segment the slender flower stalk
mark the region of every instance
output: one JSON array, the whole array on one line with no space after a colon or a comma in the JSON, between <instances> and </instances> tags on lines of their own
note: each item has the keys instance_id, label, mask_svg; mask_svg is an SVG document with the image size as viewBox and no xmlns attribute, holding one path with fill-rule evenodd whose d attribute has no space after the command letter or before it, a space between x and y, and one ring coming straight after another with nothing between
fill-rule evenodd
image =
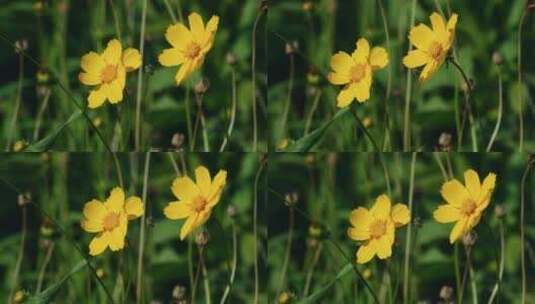
<instances>
[{"instance_id":1,"label":"slender flower stalk","mask_svg":"<svg viewBox=\"0 0 535 304\"><path fill-rule=\"evenodd\" d=\"M37 114L36 121L33 134L33 141L37 141L39 137L39 133L44 113L48 105L49 100L51 95L51 90L47 88L44 96L41 105Z\"/></svg>"},{"instance_id":2,"label":"slender flower stalk","mask_svg":"<svg viewBox=\"0 0 535 304\"><path fill-rule=\"evenodd\" d=\"M488 304L492 304L498 293L502 280L504 271L505 259L505 236L503 220L501 216L498 219L500 238L500 259L499 263L497 280L494 286L491 294L488 301Z\"/></svg>"},{"instance_id":3,"label":"slender flower stalk","mask_svg":"<svg viewBox=\"0 0 535 304\"><path fill-rule=\"evenodd\" d=\"M119 21L118 16L113 0L108 0L109 3L112 11L113 20L117 37L118 37L119 41L122 41L121 36L120 22Z\"/></svg>"},{"instance_id":4,"label":"slender flower stalk","mask_svg":"<svg viewBox=\"0 0 535 304\"><path fill-rule=\"evenodd\" d=\"M46 271L48 265L51 259L55 246L55 242L52 241L48 246L43 260L42 265L39 272L38 277L36 288L36 293L38 293L41 291L44 280L44 278Z\"/></svg>"},{"instance_id":5,"label":"slender flower stalk","mask_svg":"<svg viewBox=\"0 0 535 304\"><path fill-rule=\"evenodd\" d=\"M259 270L258 241L259 241L258 232L258 186L262 172L267 165L267 158L263 155L261 155L262 158L260 164L255 177L253 193L254 193L254 201L253 214L253 224L254 246L254 298L253 303L257 304L259 300Z\"/></svg>"},{"instance_id":6,"label":"slender flower stalk","mask_svg":"<svg viewBox=\"0 0 535 304\"><path fill-rule=\"evenodd\" d=\"M288 117L290 109L292 102L292 96L294 83L295 63L295 57L294 53L293 48L290 44L287 44L289 60L289 74L288 89L286 102L284 108L282 115L281 128L282 139L287 138L287 125Z\"/></svg>"},{"instance_id":7,"label":"slender flower stalk","mask_svg":"<svg viewBox=\"0 0 535 304\"><path fill-rule=\"evenodd\" d=\"M522 290L521 303L526 303L526 293L527 289L526 272L525 242L525 187L526 181L531 169L535 164L535 158L533 157L529 160L522 177L520 190L521 194L520 203L520 239L521 261L521 274Z\"/></svg>"},{"instance_id":8,"label":"slender flower stalk","mask_svg":"<svg viewBox=\"0 0 535 304\"><path fill-rule=\"evenodd\" d=\"M137 84L136 99L136 107L135 130L135 150L140 152L141 146L141 101L142 97L143 75L143 67L141 67L138 72ZM142 14L140 36L140 45L139 49L141 58L143 58L144 54L145 30L146 25L147 5L148 0L144 0L142 6Z\"/></svg>"},{"instance_id":9,"label":"slender flower stalk","mask_svg":"<svg viewBox=\"0 0 535 304\"><path fill-rule=\"evenodd\" d=\"M256 101L256 40L257 28L260 21L262 17L267 11L267 4L264 4L263 0L260 5L261 5L254 24L252 34L251 59L251 63L252 97L251 104L252 102L253 127L253 139L252 152L257 152L258 132L257 102Z\"/></svg>"},{"instance_id":10,"label":"slender flower stalk","mask_svg":"<svg viewBox=\"0 0 535 304\"><path fill-rule=\"evenodd\" d=\"M17 88L17 94L16 98L9 130L8 135L5 151L9 152L11 149L13 138L16 132L16 126L21 103L22 93L22 83L24 76L24 57L22 53L19 53L19 76ZM17 52L21 52L22 50L17 49Z\"/></svg>"},{"instance_id":11,"label":"slender flower stalk","mask_svg":"<svg viewBox=\"0 0 535 304\"><path fill-rule=\"evenodd\" d=\"M405 102L404 117L403 140L403 151L407 153L410 149L411 142L410 119L410 105L412 85L412 77L411 72L408 68L406 78L407 79L406 84ZM415 20L416 0L413 0L411 7L410 28L414 27ZM412 50L412 44L409 44L409 52L413 51Z\"/></svg>"},{"instance_id":12,"label":"slender flower stalk","mask_svg":"<svg viewBox=\"0 0 535 304\"><path fill-rule=\"evenodd\" d=\"M308 113L305 125L304 134L304 136L308 134L309 133L312 122L313 117L318 106L321 98L322 92L319 88L315 88L316 92L311 108Z\"/></svg>"},{"instance_id":13,"label":"slender flower stalk","mask_svg":"<svg viewBox=\"0 0 535 304\"><path fill-rule=\"evenodd\" d=\"M387 147L390 142L390 120L388 106L388 102L390 98L391 93L392 81L392 69L391 65L388 65L387 72L387 86L385 94L384 107L384 124L385 124L382 150L385 151ZM388 23L386 13L384 7L383 0L377 0L377 4L378 4L381 15L386 41L386 47L387 53L391 53L390 42L390 36L388 28Z\"/></svg>"},{"instance_id":14,"label":"slender flower stalk","mask_svg":"<svg viewBox=\"0 0 535 304\"><path fill-rule=\"evenodd\" d=\"M315 251L314 251L312 263L309 267L306 277L306 280L304 289L303 294L303 298L307 296L309 292L314 272L320 258L323 246L320 242L316 247Z\"/></svg>"},{"instance_id":15,"label":"slender flower stalk","mask_svg":"<svg viewBox=\"0 0 535 304\"><path fill-rule=\"evenodd\" d=\"M523 11L519 21L517 36L517 57L518 89L519 117L519 152L523 151L524 124L523 119L524 111L523 107L524 107L523 93L522 70L522 31L524 20L528 12L528 7L526 6ZM528 2L526 0L526 5Z\"/></svg>"},{"instance_id":16,"label":"slender flower stalk","mask_svg":"<svg viewBox=\"0 0 535 304\"><path fill-rule=\"evenodd\" d=\"M498 103L499 101L498 108L498 115L495 127L492 134L488 144L487 147L486 152L490 152L497 135L500 128L502 118L503 110L503 86L501 72L499 68L498 70Z\"/></svg>"},{"instance_id":17,"label":"slender flower stalk","mask_svg":"<svg viewBox=\"0 0 535 304\"><path fill-rule=\"evenodd\" d=\"M289 217L288 224L289 222L288 232L288 236L286 248L283 262L280 276L279 281L280 285L277 294L278 295L281 293L286 284L286 278L288 266L291 254L292 245L294 229L295 217L295 212L292 206L289 206Z\"/></svg>"},{"instance_id":18,"label":"slender flower stalk","mask_svg":"<svg viewBox=\"0 0 535 304\"><path fill-rule=\"evenodd\" d=\"M146 212L144 212L141 217L141 221L138 252L137 271L136 294L136 299L138 304L143 302L143 297L142 293L143 289L143 260L145 245L146 214ZM150 165L151 150L146 153L144 170L142 200L146 210L147 210L147 203L148 181Z\"/></svg>"},{"instance_id":19,"label":"slender flower stalk","mask_svg":"<svg viewBox=\"0 0 535 304\"><path fill-rule=\"evenodd\" d=\"M203 278L203 282L205 294L205 298L206 304L211 304L211 299L210 284L208 276L208 273L205 261L204 248L205 247L199 246L199 256L201 269Z\"/></svg>"},{"instance_id":20,"label":"slender flower stalk","mask_svg":"<svg viewBox=\"0 0 535 304\"><path fill-rule=\"evenodd\" d=\"M21 207L22 213L21 221L22 225L21 230L22 230L21 237L21 241L20 245L17 259L11 282L12 286L9 294L6 303L11 303L16 290L17 290L19 277L23 259L25 250L27 231L27 210L26 203L20 204L21 200L24 200L23 194L19 194L19 206Z\"/></svg>"},{"instance_id":21,"label":"slender flower stalk","mask_svg":"<svg viewBox=\"0 0 535 304\"><path fill-rule=\"evenodd\" d=\"M407 229L405 247L404 269L403 290L403 303L410 303L409 277L410 269L410 257L411 243L412 221L409 221ZM408 204L409 212L412 216L413 212L413 204L414 186L415 168L417 152L413 152L412 155L410 174L409 195L408 200Z\"/></svg>"},{"instance_id":22,"label":"slender flower stalk","mask_svg":"<svg viewBox=\"0 0 535 304\"><path fill-rule=\"evenodd\" d=\"M219 152L223 152L227 144L230 139L234 126L236 116L237 104L237 89L236 76L236 72L234 67L231 67L232 87L232 102L230 118L229 126L228 127L227 132L222 143L220 147Z\"/></svg>"},{"instance_id":23,"label":"slender flower stalk","mask_svg":"<svg viewBox=\"0 0 535 304\"><path fill-rule=\"evenodd\" d=\"M224 304L230 294L231 289L234 282L235 277L237 268L237 261L238 249L237 230L235 221L232 221L232 240L233 246L232 244L233 249L232 250L233 254L232 261L231 272L230 276L229 281L225 289L222 297L220 301L220 304Z\"/></svg>"}]
</instances>

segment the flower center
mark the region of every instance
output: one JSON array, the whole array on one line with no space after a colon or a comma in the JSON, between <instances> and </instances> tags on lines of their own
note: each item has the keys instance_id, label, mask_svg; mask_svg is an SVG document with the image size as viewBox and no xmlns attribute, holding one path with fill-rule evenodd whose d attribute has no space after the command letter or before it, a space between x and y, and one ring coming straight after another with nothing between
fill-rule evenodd
<instances>
[{"instance_id":1,"label":"flower center","mask_svg":"<svg viewBox=\"0 0 535 304\"><path fill-rule=\"evenodd\" d=\"M199 195L193 201L193 208L195 211L195 212L199 213L205 210L206 207L208 203L206 199L203 197Z\"/></svg>"},{"instance_id":2,"label":"flower center","mask_svg":"<svg viewBox=\"0 0 535 304\"><path fill-rule=\"evenodd\" d=\"M117 70L116 66L112 65L107 65L101 72L101 79L103 83L108 83L112 81L116 78Z\"/></svg>"},{"instance_id":3,"label":"flower center","mask_svg":"<svg viewBox=\"0 0 535 304\"><path fill-rule=\"evenodd\" d=\"M473 200L469 199L462 204L462 205L460 209L462 215L467 216L469 216L473 214L477 207L477 206Z\"/></svg>"},{"instance_id":4,"label":"flower center","mask_svg":"<svg viewBox=\"0 0 535 304\"><path fill-rule=\"evenodd\" d=\"M109 213L104 219L103 224L104 228L105 229L103 230L110 231L119 226L119 214L115 213Z\"/></svg>"},{"instance_id":5,"label":"flower center","mask_svg":"<svg viewBox=\"0 0 535 304\"><path fill-rule=\"evenodd\" d=\"M375 220L370 226L369 228L371 237L374 238L379 238L385 234L386 230L386 225L385 221L379 220Z\"/></svg>"},{"instance_id":6,"label":"flower center","mask_svg":"<svg viewBox=\"0 0 535 304\"><path fill-rule=\"evenodd\" d=\"M433 58L436 60L438 60L441 56L443 52L443 49L441 44L437 42L433 42L429 48L429 50L428 51L432 58Z\"/></svg>"},{"instance_id":7,"label":"flower center","mask_svg":"<svg viewBox=\"0 0 535 304\"><path fill-rule=\"evenodd\" d=\"M357 64L351 68L350 73L351 81L354 82L358 82L365 77L366 73L366 65L364 64Z\"/></svg>"},{"instance_id":8,"label":"flower center","mask_svg":"<svg viewBox=\"0 0 535 304\"><path fill-rule=\"evenodd\" d=\"M199 54L201 50L201 48L197 43L193 42L191 42L186 48L184 53L186 58L192 59L196 58Z\"/></svg>"}]
</instances>

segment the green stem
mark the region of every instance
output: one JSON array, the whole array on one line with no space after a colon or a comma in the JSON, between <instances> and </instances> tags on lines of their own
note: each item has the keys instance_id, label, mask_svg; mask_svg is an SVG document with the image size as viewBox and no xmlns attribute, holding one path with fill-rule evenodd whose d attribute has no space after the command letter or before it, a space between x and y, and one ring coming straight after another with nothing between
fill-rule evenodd
<instances>
[{"instance_id":1,"label":"green stem","mask_svg":"<svg viewBox=\"0 0 535 304\"><path fill-rule=\"evenodd\" d=\"M385 111L384 115L385 133L383 139L383 151L385 150L389 142L390 144L390 120L388 108L388 102L390 98L391 93L392 81L392 66L388 64L387 69L387 86L384 103ZM377 0L377 1L381 15L384 30L386 39L386 48L388 53L390 53L390 34L389 34L387 18L382 0Z\"/></svg>"},{"instance_id":2,"label":"green stem","mask_svg":"<svg viewBox=\"0 0 535 304\"><path fill-rule=\"evenodd\" d=\"M19 76L17 88L17 94L15 102L15 106L13 110L13 114L8 134L8 138L5 151L7 152L11 151L13 138L16 133L16 126L19 112L20 108L22 92L22 83L24 75L24 57L21 52L19 55Z\"/></svg>"},{"instance_id":3,"label":"green stem","mask_svg":"<svg viewBox=\"0 0 535 304\"><path fill-rule=\"evenodd\" d=\"M252 52L251 59L251 68L252 90L251 88L252 94L252 98L251 102L252 104L253 126L253 139L252 152L257 152L258 130L257 112L256 91L256 33L259 22L261 18L267 11L267 6L261 3L260 11L257 15L256 19L254 23L252 34L252 44L251 48Z\"/></svg>"},{"instance_id":4,"label":"green stem","mask_svg":"<svg viewBox=\"0 0 535 304\"><path fill-rule=\"evenodd\" d=\"M178 23L177 22L177 19L175 14L168 0L164 0L165 5L168 12L174 24Z\"/></svg>"},{"instance_id":5,"label":"green stem","mask_svg":"<svg viewBox=\"0 0 535 304\"><path fill-rule=\"evenodd\" d=\"M412 247L411 244L412 221L409 221L407 229L405 247L404 271L403 288L403 303L410 303L409 277L410 265L410 252ZM417 152L412 152L412 158L410 172L410 180L409 189L408 206L410 215L413 217L413 204L414 186L415 168Z\"/></svg>"},{"instance_id":6,"label":"green stem","mask_svg":"<svg viewBox=\"0 0 535 304\"><path fill-rule=\"evenodd\" d=\"M48 88L47 87L46 92L41 105L37 114L36 121L33 134L33 141L35 142L37 141L39 137L39 133L42 121L43 116L48 104L51 94L52 91Z\"/></svg>"},{"instance_id":7,"label":"green stem","mask_svg":"<svg viewBox=\"0 0 535 304\"><path fill-rule=\"evenodd\" d=\"M313 256L312 265L309 266L308 271L306 277L306 281L302 297L305 298L308 294L311 285L313 274L318 262L321 255L322 247L322 243L319 243L317 246Z\"/></svg>"},{"instance_id":8,"label":"green stem","mask_svg":"<svg viewBox=\"0 0 535 304\"><path fill-rule=\"evenodd\" d=\"M518 85L519 121L519 151L522 152L523 150L523 140L524 134L523 119L523 94L522 71L522 31L523 23L528 11L528 7L524 8L524 9L519 21L517 36L517 61Z\"/></svg>"},{"instance_id":9,"label":"green stem","mask_svg":"<svg viewBox=\"0 0 535 304\"><path fill-rule=\"evenodd\" d=\"M295 61L294 55L292 51L289 55L289 61L290 59L289 68L289 75L288 88L287 97L282 116L281 127L282 134L282 138L280 139L283 139L287 137L287 123L290 109L292 101L292 96L294 79Z\"/></svg>"},{"instance_id":10,"label":"green stem","mask_svg":"<svg viewBox=\"0 0 535 304\"><path fill-rule=\"evenodd\" d=\"M403 142L403 151L408 152L410 149L411 142L410 125L409 127L410 121L410 106L412 83L412 76L409 68L406 75L407 80L406 85L405 104L404 117ZM416 0L413 0L411 10L411 28L414 26L416 5ZM412 43L409 46L409 53L412 49Z\"/></svg>"},{"instance_id":11,"label":"green stem","mask_svg":"<svg viewBox=\"0 0 535 304\"><path fill-rule=\"evenodd\" d=\"M39 272L36 288L36 294L40 293L42 288L42 285L44 281L44 277L46 272L46 269L51 259L55 246L55 242L51 241L48 247L44 257L42 265Z\"/></svg>"},{"instance_id":12,"label":"green stem","mask_svg":"<svg viewBox=\"0 0 535 304\"><path fill-rule=\"evenodd\" d=\"M498 293L502 280L504 271L505 257L505 241L503 220L500 216L499 221L500 244L500 260L498 269L498 273L497 280L495 284L491 294L488 301L488 304L492 304Z\"/></svg>"},{"instance_id":13,"label":"green stem","mask_svg":"<svg viewBox=\"0 0 535 304\"><path fill-rule=\"evenodd\" d=\"M232 83L232 98L231 115L229 125L227 130L227 134L225 136L221 146L219 150L219 152L223 152L226 146L226 145L230 139L234 126L236 116L237 104L237 94L236 73L234 67L231 67Z\"/></svg>"},{"instance_id":14,"label":"green stem","mask_svg":"<svg viewBox=\"0 0 535 304\"><path fill-rule=\"evenodd\" d=\"M108 0L111 8L112 10L112 14L115 28L118 39L122 42L121 35L120 24L118 19L118 15L114 5L113 0Z\"/></svg>"},{"instance_id":15,"label":"green stem","mask_svg":"<svg viewBox=\"0 0 535 304\"><path fill-rule=\"evenodd\" d=\"M12 285L10 293L9 292L7 303L11 303L16 290L17 290L19 277L20 272L24 255L26 241L27 231L27 210L25 205L21 205L22 213L22 221L21 219L22 224L21 231L22 229L21 241L13 275L11 282ZM19 194L19 198L20 196L23 194Z\"/></svg>"},{"instance_id":16,"label":"green stem","mask_svg":"<svg viewBox=\"0 0 535 304\"><path fill-rule=\"evenodd\" d=\"M526 270L525 247L525 186L527 178L532 167L535 163L535 157L529 160L522 177L520 191L521 191L520 206L520 238L521 264L522 294L521 299L521 303L526 303L526 293L527 289L526 276Z\"/></svg>"},{"instance_id":17,"label":"green stem","mask_svg":"<svg viewBox=\"0 0 535 304\"><path fill-rule=\"evenodd\" d=\"M224 293L220 301L220 304L224 304L229 296L234 282L237 266L238 249L237 232L236 225L234 221L232 221L232 231L233 249L233 253L231 271L230 278L228 283L224 291Z\"/></svg>"},{"instance_id":18,"label":"green stem","mask_svg":"<svg viewBox=\"0 0 535 304\"><path fill-rule=\"evenodd\" d=\"M486 152L490 152L497 135L500 128L502 118L503 108L503 87L501 73L500 69L498 69L498 99L499 103L498 108L498 115L497 119L496 124L491 137L487 146Z\"/></svg>"},{"instance_id":19,"label":"green stem","mask_svg":"<svg viewBox=\"0 0 535 304\"><path fill-rule=\"evenodd\" d=\"M148 181L150 165L150 161L151 151L148 151L146 154L144 170L142 200L144 205L145 213L144 211L141 217L140 224L141 224L140 229L138 253L137 270L136 295L137 303L143 303L143 297L142 293L143 289L143 260L145 245L145 239L146 217L147 203Z\"/></svg>"},{"instance_id":20,"label":"green stem","mask_svg":"<svg viewBox=\"0 0 535 304\"><path fill-rule=\"evenodd\" d=\"M143 74L143 66L141 66L138 72L136 98L136 110L135 133L135 150L140 152L141 144L141 102L142 96ZM144 0L142 8L142 14L140 36L140 53L142 59L144 55L145 26L146 27L147 4L148 0Z\"/></svg>"},{"instance_id":21,"label":"green stem","mask_svg":"<svg viewBox=\"0 0 535 304\"><path fill-rule=\"evenodd\" d=\"M454 266L456 285L457 302L460 303L462 302L461 283L461 277L459 269L460 265L459 260L459 245L457 241L454 246Z\"/></svg>"},{"instance_id":22,"label":"green stem","mask_svg":"<svg viewBox=\"0 0 535 304\"><path fill-rule=\"evenodd\" d=\"M210 284L208 276L208 272L206 266L204 258L204 249L203 247L199 247L199 255L202 272L204 289L205 293L205 298L206 304L211 304L211 299Z\"/></svg>"},{"instance_id":23,"label":"green stem","mask_svg":"<svg viewBox=\"0 0 535 304\"><path fill-rule=\"evenodd\" d=\"M259 277L258 244L258 191L258 186L260 179L262 173L267 164L267 158L263 155L261 155L261 162L256 174L254 184L254 192L253 223L254 247L254 299L253 303L257 304L259 299Z\"/></svg>"},{"instance_id":24,"label":"green stem","mask_svg":"<svg viewBox=\"0 0 535 304\"><path fill-rule=\"evenodd\" d=\"M309 133L312 122L313 117L318 106L321 98L322 92L319 88L314 88L317 92L313 101L313 103L309 112L307 116L306 123L305 122L304 136L308 134Z\"/></svg>"},{"instance_id":25,"label":"green stem","mask_svg":"<svg viewBox=\"0 0 535 304\"><path fill-rule=\"evenodd\" d=\"M287 271L289 262L291 255L292 244L293 238L295 218L295 214L292 205L289 208L289 226L287 243L281 272L279 280L280 285L279 287L279 291L277 292L277 296L282 292L285 286Z\"/></svg>"}]
</instances>

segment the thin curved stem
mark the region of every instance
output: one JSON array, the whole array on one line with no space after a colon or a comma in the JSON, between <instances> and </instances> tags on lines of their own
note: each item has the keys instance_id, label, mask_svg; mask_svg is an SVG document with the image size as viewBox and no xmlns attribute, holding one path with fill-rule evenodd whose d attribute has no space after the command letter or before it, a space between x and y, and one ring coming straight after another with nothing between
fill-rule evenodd
<instances>
[{"instance_id":1,"label":"thin curved stem","mask_svg":"<svg viewBox=\"0 0 535 304\"><path fill-rule=\"evenodd\" d=\"M263 158L266 156L262 156L261 162L256 174L254 184L254 199L253 204L254 202L253 213L253 224L254 246L254 292L254 299L253 303L257 304L259 299L259 272L258 249L258 186L261 175L263 171L267 164L267 158Z\"/></svg>"},{"instance_id":2,"label":"thin curved stem","mask_svg":"<svg viewBox=\"0 0 535 304\"><path fill-rule=\"evenodd\" d=\"M403 139L403 151L407 153L410 149L411 142L410 122L410 105L412 85L412 76L410 70L411 69L407 69L407 76L405 100L404 118ZM415 20L416 0L413 0L412 3L410 21L411 19L411 28L414 26ZM412 43L409 46L409 53L412 49Z\"/></svg>"},{"instance_id":3,"label":"thin curved stem","mask_svg":"<svg viewBox=\"0 0 535 304\"><path fill-rule=\"evenodd\" d=\"M521 264L522 294L521 299L521 303L526 303L526 292L527 288L526 283L526 269L525 246L525 186L527 178L532 167L535 163L535 158L529 160L522 177L520 191L521 191L520 206L520 236Z\"/></svg>"},{"instance_id":4,"label":"thin curved stem","mask_svg":"<svg viewBox=\"0 0 535 304\"><path fill-rule=\"evenodd\" d=\"M306 280L302 298L303 297L304 299L308 294L311 284L313 275L318 262L321 255L321 253L323 245L322 243L319 243L316 248L315 252L314 252L312 264L309 268L306 276Z\"/></svg>"},{"instance_id":5,"label":"thin curved stem","mask_svg":"<svg viewBox=\"0 0 535 304\"><path fill-rule=\"evenodd\" d=\"M282 292L285 285L288 266L291 254L292 245L294 229L295 217L295 213L292 206L289 209L289 226L287 243L281 272L279 280L280 285L279 287L279 291L277 292L277 296Z\"/></svg>"},{"instance_id":6,"label":"thin curved stem","mask_svg":"<svg viewBox=\"0 0 535 304\"><path fill-rule=\"evenodd\" d=\"M519 23L517 35L517 63L518 81L519 115L519 151L522 152L523 148L524 127L523 118L523 94L522 71L522 31L523 23L528 11L527 6L523 11L523 12L520 18Z\"/></svg>"},{"instance_id":7,"label":"thin curved stem","mask_svg":"<svg viewBox=\"0 0 535 304\"><path fill-rule=\"evenodd\" d=\"M231 289L234 282L237 266L237 254L238 249L237 232L236 225L234 221L232 223L232 227L233 253L232 262L231 273L229 281L224 291L224 293L221 299L220 304L224 304L230 294Z\"/></svg>"},{"instance_id":8,"label":"thin curved stem","mask_svg":"<svg viewBox=\"0 0 535 304\"><path fill-rule=\"evenodd\" d=\"M392 81L392 66L388 64L387 69L387 86L386 90L384 103L385 111L384 116L385 132L383 142L383 151L386 150L387 145L390 141L390 120L388 108L388 102L390 98L391 93ZM376 0L378 4L381 15L384 30L386 39L386 48L388 53L390 53L390 36L388 28L388 23L387 18L382 0Z\"/></svg>"},{"instance_id":9,"label":"thin curved stem","mask_svg":"<svg viewBox=\"0 0 535 304\"><path fill-rule=\"evenodd\" d=\"M288 88L287 97L282 116L281 126L282 138L283 139L287 137L287 123L290 109L292 101L292 95L294 82L295 64L295 60L293 52L292 51L289 55L289 75Z\"/></svg>"},{"instance_id":10,"label":"thin curved stem","mask_svg":"<svg viewBox=\"0 0 535 304\"><path fill-rule=\"evenodd\" d=\"M140 152L141 144L141 101L142 97L143 75L143 66L140 66L138 73L137 81L136 102L136 110L135 133L135 150ZM145 26L146 27L147 4L148 0L144 0L142 7L142 14L140 36L140 47L139 49L140 53L142 59L144 55Z\"/></svg>"},{"instance_id":11,"label":"thin curved stem","mask_svg":"<svg viewBox=\"0 0 535 304\"><path fill-rule=\"evenodd\" d=\"M409 277L410 265L410 257L411 243L412 221L409 221L407 229L405 247L404 269L403 284L403 303L410 303ZM417 152L413 152L412 155L411 165L410 172L410 176L409 193L408 202L409 214L413 215L413 204L414 186L415 168Z\"/></svg>"},{"instance_id":12,"label":"thin curved stem","mask_svg":"<svg viewBox=\"0 0 535 304\"><path fill-rule=\"evenodd\" d=\"M319 104L320 98L321 100L322 91L318 88L316 88L317 93L316 94L311 107L307 116L306 123L305 122L304 136L308 134L309 133L312 122L313 117L316 110Z\"/></svg>"},{"instance_id":13,"label":"thin curved stem","mask_svg":"<svg viewBox=\"0 0 535 304\"><path fill-rule=\"evenodd\" d=\"M491 294L488 301L488 304L492 304L498 293L502 280L504 271L505 257L505 241L503 219L499 217L499 222L500 244L500 260L498 269L498 273L497 280L494 286Z\"/></svg>"},{"instance_id":14,"label":"thin curved stem","mask_svg":"<svg viewBox=\"0 0 535 304\"><path fill-rule=\"evenodd\" d=\"M492 134L488 144L487 147L486 152L490 152L497 135L500 128L503 112L503 86L501 74L501 72L498 68L498 103L499 101L498 108L498 115L495 127Z\"/></svg>"},{"instance_id":15,"label":"thin curved stem","mask_svg":"<svg viewBox=\"0 0 535 304\"><path fill-rule=\"evenodd\" d=\"M227 144L230 139L234 126L236 116L237 104L237 94L236 73L234 67L231 67L232 83L232 96L231 115L229 125L227 131L227 132L222 143L220 147L219 152L223 152Z\"/></svg>"},{"instance_id":16,"label":"thin curved stem","mask_svg":"<svg viewBox=\"0 0 535 304\"><path fill-rule=\"evenodd\" d=\"M16 132L15 131L19 112L20 108L22 92L22 83L24 75L24 57L20 52L19 57L19 77L17 87L17 93L11 121L9 130L8 135L8 139L6 145L6 152L11 151L13 138Z\"/></svg>"},{"instance_id":17,"label":"thin curved stem","mask_svg":"<svg viewBox=\"0 0 535 304\"><path fill-rule=\"evenodd\" d=\"M21 206L22 212L22 216L21 221L22 225L21 230L22 230L21 241L20 245L17 259L12 279L11 281L12 287L8 296L7 303L11 303L16 290L18 286L18 282L24 254L26 242L27 232L27 210L26 205ZM21 195L23 194L19 194L19 196Z\"/></svg>"},{"instance_id":18,"label":"thin curved stem","mask_svg":"<svg viewBox=\"0 0 535 304\"><path fill-rule=\"evenodd\" d=\"M253 126L253 141L252 152L257 152L258 136L258 120L257 113L256 90L256 36L257 28L262 16L267 12L267 4L264 4L262 0L260 11L257 15L256 19L254 23L252 34L252 44L251 48L252 52L251 57L251 68L252 94L252 98L251 102L252 104Z\"/></svg>"},{"instance_id":19,"label":"thin curved stem","mask_svg":"<svg viewBox=\"0 0 535 304\"><path fill-rule=\"evenodd\" d=\"M145 207L145 212L142 214L140 222L141 226L140 229L137 268L136 296L137 303L143 303L143 298L142 294L143 288L143 258L145 246L145 238L146 218L147 202L148 182L150 163L151 151L148 151L146 154L144 170L142 200Z\"/></svg>"},{"instance_id":20,"label":"thin curved stem","mask_svg":"<svg viewBox=\"0 0 535 304\"><path fill-rule=\"evenodd\" d=\"M49 245L45 254L45 256L43 260L43 263L40 269L37 282L36 289L36 294L40 293L41 289L42 289L42 285L44 281L44 277L46 272L46 269L51 259L55 246L55 242L52 241Z\"/></svg>"}]
</instances>

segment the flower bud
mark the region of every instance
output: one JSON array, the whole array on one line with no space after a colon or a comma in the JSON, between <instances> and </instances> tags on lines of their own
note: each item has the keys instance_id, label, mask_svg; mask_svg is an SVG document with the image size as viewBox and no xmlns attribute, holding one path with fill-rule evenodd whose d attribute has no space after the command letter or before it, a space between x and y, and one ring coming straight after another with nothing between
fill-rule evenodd
<instances>
[{"instance_id":1,"label":"flower bud","mask_svg":"<svg viewBox=\"0 0 535 304\"><path fill-rule=\"evenodd\" d=\"M196 94L205 94L208 89L210 85L209 81L207 78L203 78L195 85L194 90Z\"/></svg>"},{"instance_id":2,"label":"flower bud","mask_svg":"<svg viewBox=\"0 0 535 304\"><path fill-rule=\"evenodd\" d=\"M226 61L226 63L232 66L236 64L237 60L236 56L232 53L231 52L227 53L225 57Z\"/></svg>"},{"instance_id":3,"label":"flower bud","mask_svg":"<svg viewBox=\"0 0 535 304\"><path fill-rule=\"evenodd\" d=\"M492 59L493 63L499 66L500 65L503 63L503 58L501 54L499 52L495 51L492 56Z\"/></svg>"},{"instance_id":4,"label":"flower bud","mask_svg":"<svg viewBox=\"0 0 535 304\"><path fill-rule=\"evenodd\" d=\"M208 232L206 231L201 231L203 232L199 232L196 236L195 241L198 246L202 247L206 246L209 241L209 239L210 237Z\"/></svg>"},{"instance_id":5,"label":"flower bud","mask_svg":"<svg viewBox=\"0 0 535 304\"><path fill-rule=\"evenodd\" d=\"M186 291L187 291L186 287L185 287L181 285L176 285L173 290L172 293L172 298L176 300L184 300L186 297Z\"/></svg>"}]
</instances>

